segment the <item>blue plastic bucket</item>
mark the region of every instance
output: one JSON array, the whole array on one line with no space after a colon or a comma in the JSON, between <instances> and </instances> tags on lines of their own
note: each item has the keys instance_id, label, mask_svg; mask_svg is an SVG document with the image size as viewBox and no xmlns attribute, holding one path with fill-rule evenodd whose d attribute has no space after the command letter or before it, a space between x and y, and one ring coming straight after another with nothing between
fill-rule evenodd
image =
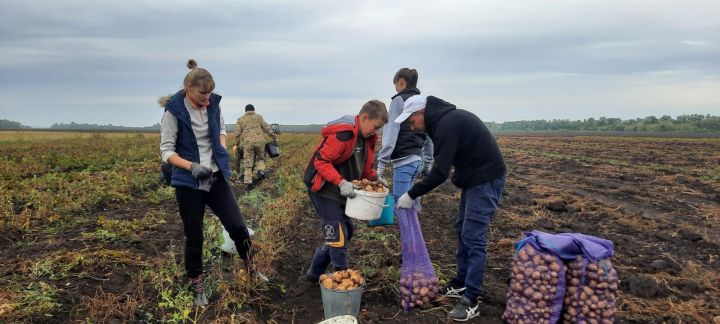
<instances>
[{"instance_id":1,"label":"blue plastic bucket","mask_svg":"<svg viewBox=\"0 0 720 324\"><path fill-rule=\"evenodd\" d=\"M381 218L374 220L370 220L367 225L371 227L375 226L390 225L395 224L394 214L395 204L394 195L391 193L385 198L384 206L381 213Z\"/></svg>"}]
</instances>

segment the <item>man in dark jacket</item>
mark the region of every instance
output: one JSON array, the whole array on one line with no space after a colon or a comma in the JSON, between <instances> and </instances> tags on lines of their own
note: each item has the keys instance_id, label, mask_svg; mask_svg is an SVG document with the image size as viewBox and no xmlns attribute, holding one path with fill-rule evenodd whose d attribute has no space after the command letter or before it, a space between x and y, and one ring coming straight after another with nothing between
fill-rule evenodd
<instances>
[{"instance_id":1,"label":"man in dark jacket","mask_svg":"<svg viewBox=\"0 0 720 324\"><path fill-rule=\"evenodd\" d=\"M416 95L405 101L403 112L395 121L399 123L408 120L413 131L428 133L434 145L434 164L429 173L398 200L397 208L411 208L415 199L429 192L444 182L449 176L452 166L454 170L451 182L462 190L458 213L454 227L458 236L458 247L456 256L457 268L456 277L440 291L450 297L461 298L448 316L457 321L464 321L478 315L478 299L482 292L487 252L487 236L489 224L495 212L503 191L506 175L506 167L495 139L481 120L472 113L457 108L452 104L435 97Z\"/></svg>"},{"instance_id":2,"label":"man in dark jacket","mask_svg":"<svg viewBox=\"0 0 720 324\"><path fill-rule=\"evenodd\" d=\"M330 122L322 129L322 139L313 151L306 167L303 179L308 189L310 198L320 218L325 244L316 249L312 263L306 275L307 280L314 283L319 282L319 277L331 263L336 271L347 269L350 264L347 255L348 245L353 233L352 221L344 212L347 199L355 197L354 187L351 181L360 179L377 180L387 186L384 180L378 177L376 171L372 169L374 158L374 148L378 138L376 132L387 122L388 116L385 104L375 99L364 104L359 114L355 116L345 116Z\"/></svg>"}]
</instances>

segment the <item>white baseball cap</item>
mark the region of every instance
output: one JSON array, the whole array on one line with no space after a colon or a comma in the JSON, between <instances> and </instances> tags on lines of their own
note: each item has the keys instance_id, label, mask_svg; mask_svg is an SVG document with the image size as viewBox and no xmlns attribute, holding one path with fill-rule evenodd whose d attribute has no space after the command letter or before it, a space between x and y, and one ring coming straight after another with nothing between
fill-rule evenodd
<instances>
[{"instance_id":1,"label":"white baseball cap","mask_svg":"<svg viewBox=\"0 0 720 324\"><path fill-rule=\"evenodd\" d=\"M425 108L427 100L427 96L419 95L415 95L410 97L405 101L403 111L395 120L396 123L401 123L407 119L413 113Z\"/></svg>"}]
</instances>

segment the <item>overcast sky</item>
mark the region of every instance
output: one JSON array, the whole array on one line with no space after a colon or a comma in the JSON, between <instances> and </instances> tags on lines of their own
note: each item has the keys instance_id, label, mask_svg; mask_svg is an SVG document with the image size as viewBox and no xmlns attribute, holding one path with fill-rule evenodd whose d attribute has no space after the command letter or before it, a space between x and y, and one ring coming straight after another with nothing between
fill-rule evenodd
<instances>
[{"instance_id":1,"label":"overcast sky","mask_svg":"<svg viewBox=\"0 0 720 324\"><path fill-rule=\"evenodd\" d=\"M287 124L324 123L341 115L356 113L365 101L376 98L388 103L394 92L392 77L401 66L419 70L419 87L425 94L439 97L473 112L486 121L565 118L578 119L601 116L627 118L698 113L720 115L720 0L590 0L384 1L174 1L56 1L0 0L0 117L36 127L69 122L143 126L159 123L163 111L156 103L157 97L179 90L187 70L185 63L191 57L214 75L226 122L231 123L243 113L245 104L252 103L268 122Z\"/></svg>"}]
</instances>

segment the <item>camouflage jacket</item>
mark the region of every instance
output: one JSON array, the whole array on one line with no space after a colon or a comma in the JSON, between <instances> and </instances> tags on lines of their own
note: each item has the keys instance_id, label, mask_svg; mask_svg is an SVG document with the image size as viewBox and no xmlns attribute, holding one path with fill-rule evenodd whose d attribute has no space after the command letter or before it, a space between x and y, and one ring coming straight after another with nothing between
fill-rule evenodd
<instances>
[{"instance_id":1,"label":"camouflage jacket","mask_svg":"<svg viewBox=\"0 0 720 324\"><path fill-rule=\"evenodd\" d=\"M263 133L268 134L271 138L275 139L275 137L270 126L265 122L262 116L252 111L247 111L244 115L238 118L236 128L234 133L238 143L251 143L266 142Z\"/></svg>"}]
</instances>

